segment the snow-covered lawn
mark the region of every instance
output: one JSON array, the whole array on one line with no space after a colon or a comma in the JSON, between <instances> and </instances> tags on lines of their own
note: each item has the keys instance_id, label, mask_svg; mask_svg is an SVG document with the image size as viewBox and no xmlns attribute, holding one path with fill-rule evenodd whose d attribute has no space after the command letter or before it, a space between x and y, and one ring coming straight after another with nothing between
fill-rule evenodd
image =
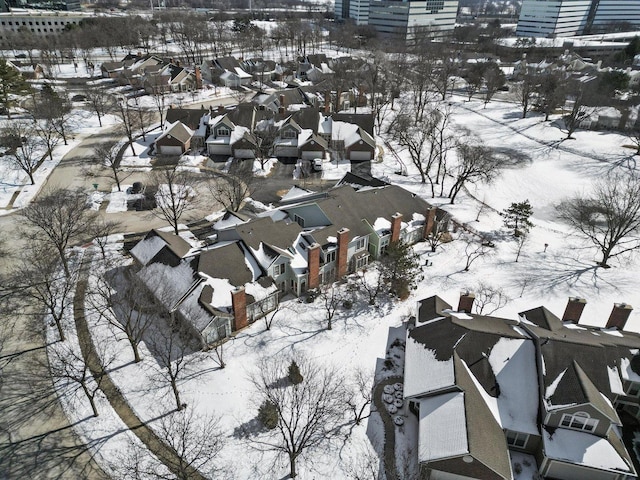
<instances>
[{"instance_id":1,"label":"snow-covered lawn","mask_svg":"<svg viewBox=\"0 0 640 480\"><path fill-rule=\"evenodd\" d=\"M225 443L218 464L235 466L234 479L281 478L288 472L286 462L274 464L272 458L254 451L235 430L256 418L256 393L248 377L262 358L299 355L340 368L347 379L359 367L372 374L387 351L389 335L413 314L416 300L437 294L456 308L460 290L476 290L482 285L502 289L510 301L494 315L516 319L518 312L543 305L561 317L569 295L583 297L588 301L581 322L603 326L615 301L640 305L638 254L632 254L612 263L612 269L596 268L597 250L570 232L555 216L555 205L566 196L588 190L594 180L633 164L624 136L606 132L576 132L576 140L559 141L565 136L555 125L542 122L537 114L521 120L516 105L492 102L484 109L480 101L464 102L462 97L453 97L454 125L468 127L473 135L513 159L513 165L503 171L492 185L470 185L471 196L461 193L454 206L445 198L430 199L430 188L422 184L405 153L399 152L409 171L409 176L397 176L398 163L388 152L382 163L372 163L373 174L390 180L446 208L460 222L491 237L496 246L464 272L466 239L471 235L460 230L452 232L453 240L432 253L426 244L418 244L415 251L420 255L424 278L404 303L386 299L373 308L363 299L356 300L351 310L340 309L332 330L326 330L324 311L318 300L309 304L287 299L269 332L260 319L224 345L226 368L219 369L213 353L192 353L200 361L179 385L183 401L198 415L221 415ZM111 349L119 354L111 374L139 416L156 426L155 418L176 408L167 385L152 383L150 374L158 369L158 363L143 343L143 362L135 364L126 340L113 343L114 332L101 320L91 317L92 330L97 343L113 342ZM347 471L361 460L368 435L380 442L381 426L377 413L365 423L354 428L348 441L300 462L300 478L347 478ZM533 207L533 229L516 263L516 242L504 226L498 212L513 202L528 199ZM397 438L399 444L411 444L414 440L410 418ZM530 459L513 457L523 468L522 479L527 478ZM640 331L640 316L634 311L627 326ZM490 206L481 209L479 199ZM327 164L323 172L331 171Z\"/></svg>"}]
</instances>

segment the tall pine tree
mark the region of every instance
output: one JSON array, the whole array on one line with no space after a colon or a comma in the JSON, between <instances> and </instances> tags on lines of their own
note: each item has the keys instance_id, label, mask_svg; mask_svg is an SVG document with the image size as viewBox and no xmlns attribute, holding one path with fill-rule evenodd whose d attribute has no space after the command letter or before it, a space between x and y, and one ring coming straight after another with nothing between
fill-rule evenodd
<instances>
[{"instance_id":1,"label":"tall pine tree","mask_svg":"<svg viewBox=\"0 0 640 480\"><path fill-rule=\"evenodd\" d=\"M12 97L26 94L30 92L30 87L17 70L7 63L5 59L0 59L0 103L5 110L9 119L10 119L10 111L11 107L16 100Z\"/></svg>"},{"instance_id":2,"label":"tall pine tree","mask_svg":"<svg viewBox=\"0 0 640 480\"><path fill-rule=\"evenodd\" d=\"M503 217L505 226L514 230L514 236L519 236L528 233L533 224L529 219L533 212L532 206L527 199L526 201L512 203L509 208L503 210L501 214Z\"/></svg>"}]
</instances>

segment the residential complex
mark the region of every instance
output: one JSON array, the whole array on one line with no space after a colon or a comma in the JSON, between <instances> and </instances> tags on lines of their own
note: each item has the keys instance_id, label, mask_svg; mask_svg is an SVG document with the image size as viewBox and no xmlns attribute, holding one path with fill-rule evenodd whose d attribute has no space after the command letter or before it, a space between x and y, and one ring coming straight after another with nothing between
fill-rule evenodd
<instances>
[{"instance_id":1,"label":"residential complex","mask_svg":"<svg viewBox=\"0 0 640 480\"><path fill-rule=\"evenodd\" d=\"M382 36L401 38L411 42L417 37L427 32L430 36L441 36L454 30L458 7L458 0L336 0L335 13L338 18L354 20L359 25L365 24L372 25Z\"/></svg>"},{"instance_id":2,"label":"residential complex","mask_svg":"<svg viewBox=\"0 0 640 480\"><path fill-rule=\"evenodd\" d=\"M520 313L517 320L472 314L474 295L464 291L456 310L436 296L420 301L414 323L407 330L404 387L404 395L419 424L417 451L421 471L429 479L472 478L507 480L518 478L518 469L526 465L534 467L543 478L606 480L637 478L632 441L625 426L638 418L640 399L640 334L625 331L625 325L632 308L625 304L615 304L605 328L590 327L579 322L586 300L570 297L562 320L542 306Z\"/></svg>"},{"instance_id":3,"label":"residential complex","mask_svg":"<svg viewBox=\"0 0 640 480\"><path fill-rule=\"evenodd\" d=\"M366 267L371 259L378 259L392 242L414 243L429 235L437 222L437 211L419 197L399 187L376 180L366 180L349 173L336 187L324 193L316 193L295 187L283 197L281 207L252 218L230 211L216 222L207 243L198 243L185 237L162 231L152 231L130 251L139 268L138 275L170 313L186 327L205 347L250 324L276 307L279 296L289 293L298 296Z\"/></svg>"},{"instance_id":4,"label":"residential complex","mask_svg":"<svg viewBox=\"0 0 640 480\"><path fill-rule=\"evenodd\" d=\"M516 32L517 36L536 37L542 37L571 36L602 32L615 23L628 23L640 29L640 0L524 0L522 6Z\"/></svg>"}]
</instances>

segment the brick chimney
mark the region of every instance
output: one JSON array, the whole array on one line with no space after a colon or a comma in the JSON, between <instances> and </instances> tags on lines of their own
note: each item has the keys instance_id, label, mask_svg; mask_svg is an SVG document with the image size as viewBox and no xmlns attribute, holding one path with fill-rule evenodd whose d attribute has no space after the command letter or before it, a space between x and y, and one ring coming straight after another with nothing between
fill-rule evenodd
<instances>
[{"instance_id":1,"label":"brick chimney","mask_svg":"<svg viewBox=\"0 0 640 480\"><path fill-rule=\"evenodd\" d=\"M279 103L281 108L285 108L286 106L286 101L285 96L284 94L280 94L279 99Z\"/></svg>"},{"instance_id":2,"label":"brick chimney","mask_svg":"<svg viewBox=\"0 0 640 480\"><path fill-rule=\"evenodd\" d=\"M403 216L399 213L395 213L392 217L391 224L391 242L398 242L400 238L400 233L402 220Z\"/></svg>"},{"instance_id":3,"label":"brick chimney","mask_svg":"<svg viewBox=\"0 0 640 480\"><path fill-rule=\"evenodd\" d=\"M347 258L349 239L349 228L343 228L337 232L338 236L337 268L337 275L338 279L342 278L347 272Z\"/></svg>"},{"instance_id":4,"label":"brick chimney","mask_svg":"<svg viewBox=\"0 0 640 480\"><path fill-rule=\"evenodd\" d=\"M623 330L633 308L632 306L624 303L615 303L609 318L606 325L606 328L616 328L620 330Z\"/></svg>"},{"instance_id":5,"label":"brick chimney","mask_svg":"<svg viewBox=\"0 0 640 480\"><path fill-rule=\"evenodd\" d=\"M218 114L222 114L225 113L225 107L223 105L219 105L217 109Z\"/></svg>"},{"instance_id":6,"label":"brick chimney","mask_svg":"<svg viewBox=\"0 0 640 480\"><path fill-rule=\"evenodd\" d=\"M579 321L584 308L586 304L586 300L578 297L569 297L568 301L562 320L571 322L577 324Z\"/></svg>"},{"instance_id":7,"label":"brick chimney","mask_svg":"<svg viewBox=\"0 0 640 480\"><path fill-rule=\"evenodd\" d=\"M234 331L242 329L248 325L247 319L246 304L246 295L244 287L239 287L232 291L232 306L234 317L234 323L233 327Z\"/></svg>"},{"instance_id":8,"label":"brick chimney","mask_svg":"<svg viewBox=\"0 0 640 480\"><path fill-rule=\"evenodd\" d=\"M195 68L195 80L196 88L198 89L202 89L202 77L201 73L200 68L201 67L197 66Z\"/></svg>"},{"instance_id":9,"label":"brick chimney","mask_svg":"<svg viewBox=\"0 0 640 480\"><path fill-rule=\"evenodd\" d=\"M326 91L324 94L324 112L326 113L330 113L331 109L331 96L330 92Z\"/></svg>"},{"instance_id":10,"label":"brick chimney","mask_svg":"<svg viewBox=\"0 0 640 480\"><path fill-rule=\"evenodd\" d=\"M427 239L432 232L435 224L436 215L437 207L432 207L427 211L423 233L423 238Z\"/></svg>"},{"instance_id":11,"label":"brick chimney","mask_svg":"<svg viewBox=\"0 0 640 480\"><path fill-rule=\"evenodd\" d=\"M474 293L467 291L462 291L460 295L458 308L457 311L462 312L471 313L475 297Z\"/></svg>"},{"instance_id":12,"label":"brick chimney","mask_svg":"<svg viewBox=\"0 0 640 480\"><path fill-rule=\"evenodd\" d=\"M319 287L319 282L320 278L319 276L320 254L320 246L317 242L307 248L308 260L307 258L308 266L308 289L314 289Z\"/></svg>"}]
</instances>

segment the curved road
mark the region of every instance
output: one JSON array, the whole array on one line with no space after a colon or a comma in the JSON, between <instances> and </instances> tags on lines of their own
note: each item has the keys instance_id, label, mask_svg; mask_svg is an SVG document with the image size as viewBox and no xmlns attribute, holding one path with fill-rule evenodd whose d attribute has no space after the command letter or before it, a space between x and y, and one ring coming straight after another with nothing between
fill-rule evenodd
<instances>
[{"instance_id":1,"label":"curved road","mask_svg":"<svg viewBox=\"0 0 640 480\"><path fill-rule=\"evenodd\" d=\"M16 317L16 326L0 355L1 380L0 401L0 480L26 479L35 480L46 479L101 480L109 478L93 459L87 448L77 436L60 407L49 375L41 317L27 314ZM114 127L98 130L95 135L86 138L68 153L50 175L42 189L61 187L93 190L93 183L98 183L102 187L115 183L110 179L108 170L98 172L98 176L86 177L85 172L96 145L119 139ZM137 232L164 225L168 223L146 212L124 212L109 214L101 212L105 217L122 222L122 232ZM24 244L24 238L17 233L22 220L18 214L0 215L0 229L10 251L15 254ZM199 208L190 213L192 218L201 218L215 210L215 203L204 197ZM13 255L0 257L0 274L9 271L17 264ZM145 172L136 172L127 179L127 183L137 180L144 180ZM207 105L228 104L233 99L220 99L206 102Z\"/></svg>"}]
</instances>

